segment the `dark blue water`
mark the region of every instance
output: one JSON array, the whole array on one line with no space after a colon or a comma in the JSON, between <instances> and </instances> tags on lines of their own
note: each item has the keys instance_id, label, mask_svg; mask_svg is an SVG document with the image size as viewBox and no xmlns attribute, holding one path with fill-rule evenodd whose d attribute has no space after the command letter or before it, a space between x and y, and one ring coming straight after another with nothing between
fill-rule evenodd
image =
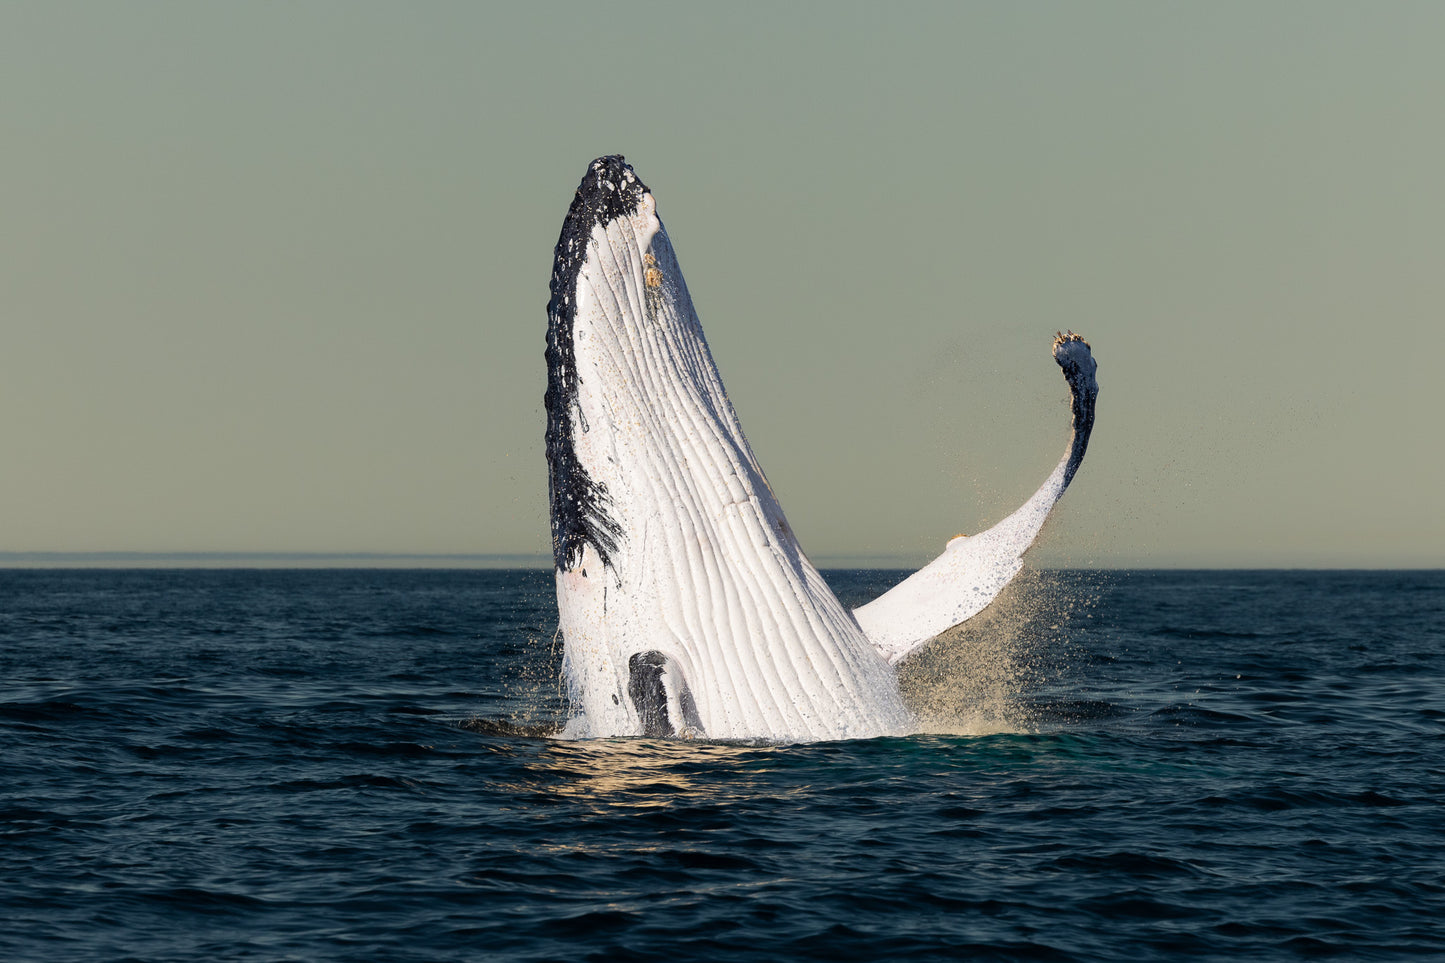
<instances>
[{"instance_id":1,"label":"dark blue water","mask_svg":"<svg viewBox=\"0 0 1445 963\"><path fill-rule=\"evenodd\" d=\"M1391 959L1445 953L1445 573L1194 572L1033 575L970 633L921 655L906 680L934 729L976 733L800 746L558 741L545 735L561 718L550 573L467 571L0 571L0 960L289 960L1092 959ZM896 574L829 573L846 601L866 600Z\"/></svg>"}]
</instances>

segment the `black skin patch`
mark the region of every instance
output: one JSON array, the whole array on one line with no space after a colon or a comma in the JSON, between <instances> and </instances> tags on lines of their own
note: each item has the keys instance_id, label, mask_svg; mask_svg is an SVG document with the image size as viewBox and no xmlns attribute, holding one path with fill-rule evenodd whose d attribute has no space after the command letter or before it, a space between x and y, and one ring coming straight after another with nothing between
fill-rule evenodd
<instances>
[{"instance_id":1,"label":"black skin patch","mask_svg":"<svg viewBox=\"0 0 1445 963\"><path fill-rule=\"evenodd\" d=\"M651 738L670 738L676 736L676 731L669 717L663 675L667 665L666 657L655 651L634 654L629 660L629 675L628 694L640 718L644 736Z\"/></svg>"},{"instance_id":2,"label":"black skin patch","mask_svg":"<svg viewBox=\"0 0 1445 963\"><path fill-rule=\"evenodd\" d=\"M1056 353L1056 360L1060 365L1071 391L1073 435L1069 459L1065 467L1063 482L1065 488L1069 485L1083 461L1094 423L1096 404L1099 388L1092 370L1086 373L1077 362L1073 361L1068 355ZM1056 348L1071 341L1081 342L1087 348L1088 344L1082 337L1072 332L1058 334L1055 341Z\"/></svg>"},{"instance_id":3,"label":"black skin patch","mask_svg":"<svg viewBox=\"0 0 1445 963\"><path fill-rule=\"evenodd\" d=\"M605 485L592 480L577 459L572 443L574 424L578 418L578 387L580 382L575 360L573 334L577 280L594 226L634 215L648 190L620 154L594 159L577 190L557 241L550 287L546 357L549 378L544 399L547 415L545 446L549 470L550 508L554 561L560 570L570 570L581 563L584 545L591 544L604 564L608 564L621 536L621 527L608 513L609 500Z\"/></svg>"},{"instance_id":4,"label":"black skin patch","mask_svg":"<svg viewBox=\"0 0 1445 963\"><path fill-rule=\"evenodd\" d=\"M649 738L672 738L678 736L680 727L683 735L690 737L701 737L704 733L694 697L676 661L656 650L633 654L629 660L628 694L641 721L644 735ZM669 710L669 686L676 686L677 706L682 716L681 720L673 720Z\"/></svg>"}]
</instances>

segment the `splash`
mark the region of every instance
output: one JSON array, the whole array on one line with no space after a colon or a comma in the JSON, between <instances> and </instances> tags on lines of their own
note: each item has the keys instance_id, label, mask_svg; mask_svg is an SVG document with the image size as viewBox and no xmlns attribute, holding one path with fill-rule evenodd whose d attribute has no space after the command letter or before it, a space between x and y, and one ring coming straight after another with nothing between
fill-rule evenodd
<instances>
[{"instance_id":1,"label":"splash","mask_svg":"<svg viewBox=\"0 0 1445 963\"><path fill-rule=\"evenodd\" d=\"M485 639L504 668L493 695L497 711L486 717L474 716L459 722L462 727L485 734L511 734L531 738L550 738L560 732L566 720L568 701L562 669L563 645L554 614L548 611L551 607L551 586L542 582L536 589L523 590L505 604L504 610L509 610L501 631Z\"/></svg>"},{"instance_id":2,"label":"splash","mask_svg":"<svg viewBox=\"0 0 1445 963\"><path fill-rule=\"evenodd\" d=\"M1070 622L1093 606L1097 599L1068 573L1025 570L978 616L942 634L898 667L906 702L918 718L919 732L943 735L973 735L1038 732L1046 720L1039 710L1038 691L1067 669L1075 653L1069 630Z\"/></svg>"}]
</instances>

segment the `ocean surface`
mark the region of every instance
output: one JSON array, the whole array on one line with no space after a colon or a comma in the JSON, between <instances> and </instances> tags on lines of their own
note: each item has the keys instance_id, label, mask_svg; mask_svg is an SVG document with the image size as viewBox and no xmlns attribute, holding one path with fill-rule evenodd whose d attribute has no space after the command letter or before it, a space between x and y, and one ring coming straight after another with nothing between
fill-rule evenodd
<instances>
[{"instance_id":1,"label":"ocean surface","mask_svg":"<svg viewBox=\"0 0 1445 963\"><path fill-rule=\"evenodd\" d=\"M1027 573L988 614L907 664L904 679L926 734L805 746L632 741L565 742L551 736L563 717L551 572L411 570L0 570L0 960L389 960L1216 960L1445 958L1445 572L1184 571ZM903 573L826 572L845 603L865 602Z\"/></svg>"}]
</instances>

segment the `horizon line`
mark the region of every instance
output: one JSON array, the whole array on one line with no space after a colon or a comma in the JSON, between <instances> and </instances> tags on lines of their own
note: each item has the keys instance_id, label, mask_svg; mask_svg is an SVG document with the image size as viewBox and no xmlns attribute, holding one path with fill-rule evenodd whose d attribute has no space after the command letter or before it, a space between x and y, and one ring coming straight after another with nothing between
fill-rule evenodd
<instances>
[{"instance_id":1,"label":"horizon line","mask_svg":"<svg viewBox=\"0 0 1445 963\"><path fill-rule=\"evenodd\" d=\"M538 553L320 552L284 551L0 551L0 569L47 568L281 568L524 569L551 570L554 566L550 555ZM1235 571L1436 571L1445 569L1445 565L1395 564L1302 564L1296 563L1210 564L1182 559L1168 562L1100 563L1072 566L1047 565L1029 566L1042 571L1138 571L1161 570ZM811 560L820 570L841 569L915 570L929 561L911 555L861 554L851 555L822 555Z\"/></svg>"}]
</instances>

